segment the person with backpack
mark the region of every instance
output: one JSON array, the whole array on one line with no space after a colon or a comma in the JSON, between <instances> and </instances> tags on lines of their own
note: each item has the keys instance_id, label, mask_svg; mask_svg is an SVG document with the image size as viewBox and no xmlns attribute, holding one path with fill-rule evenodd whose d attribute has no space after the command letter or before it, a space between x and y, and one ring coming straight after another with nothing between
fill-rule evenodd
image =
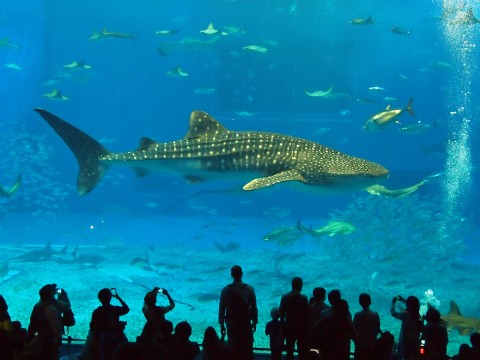
<instances>
[{"instance_id":1,"label":"person with backpack","mask_svg":"<svg viewBox=\"0 0 480 360\"><path fill-rule=\"evenodd\" d=\"M60 349L62 337L62 328L61 319L57 310L54 305L55 287L49 284L42 287L39 292L40 300L34 307L31 314L28 329L28 333L27 356L32 359L51 360L58 360L60 357Z\"/></svg>"},{"instance_id":2,"label":"person with backpack","mask_svg":"<svg viewBox=\"0 0 480 360\"><path fill-rule=\"evenodd\" d=\"M227 334L227 345L230 356L229 359L236 360L253 360L253 333L255 332L258 321L258 312L255 292L253 287L247 284L242 281L243 271L239 265L234 265L231 269L231 275L234 281L222 289L219 305L219 322L221 330L222 340Z\"/></svg>"}]
</instances>

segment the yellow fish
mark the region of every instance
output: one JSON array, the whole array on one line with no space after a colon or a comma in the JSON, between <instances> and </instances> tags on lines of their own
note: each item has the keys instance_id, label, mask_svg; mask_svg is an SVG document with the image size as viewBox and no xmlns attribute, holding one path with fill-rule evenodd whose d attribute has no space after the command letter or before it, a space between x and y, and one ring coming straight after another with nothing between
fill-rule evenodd
<instances>
[{"instance_id":1,"label":"yellow fish","mask_svg":"<svg viewBox=\"0 0 480 360\"><path fill-rule=\"evenodd\" d=\"M391 109L389 104L385 110L378 113L374 115L366 121L362 129L370 131L380 129L384 127L387 124L393 121L400 123L396 119L406 110L410 115L415 116L415 114L412 108L412 102L413 98L410 98L406 108L400 109Z\"/></svg>"}]
</instances>

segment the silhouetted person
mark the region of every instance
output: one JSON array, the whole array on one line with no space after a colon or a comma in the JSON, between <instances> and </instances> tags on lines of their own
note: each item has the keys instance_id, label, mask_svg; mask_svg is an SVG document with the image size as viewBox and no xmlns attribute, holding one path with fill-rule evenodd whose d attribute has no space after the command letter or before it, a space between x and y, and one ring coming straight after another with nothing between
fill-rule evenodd
<instances>
[{"instance_id":1,"label":"silhouetted person","mask_svg":"<svg viewBox=\"0 0 480 360\"><path fill-rule=\"evenodd\" d=\"M12 330L11 337L11 342L14 354L17 359L21 359L21 354L24 352L27 341L28 336L26 328L22 328L20 321L11 321Z\"/></svg>"},{"instance_id":2,"label":"silhouetted person","mask_svg":"<svg viewBox=\"0 0 480 360\"><path fill-rule=\"evenodd\" d=\"M117 347L112 356L112 360L146 360L147 358L144 350L139 344L130 342L126 342Z\"/></svg>"},{"instance_id":3,"label":"silhouetted person","mask_svg":"<svg viewBox=\"0 0 480 360\"><path fill-rule=\"evenodd\" d=\"M155 287L154 289L146 294L144 298L144 304L142 308L142 312L144 315L147 322L152 322L159 325L165 320L165 314L171 311L175 307L175 303L174 301L166 289L162 289ZM156 305L157 298L158 294L162 294L166 296L169 302L169 306L160 306Z\"/></svg>"},{"instance_id":4,"label":"silhouetted person","mask_svg":"<svg viewBox=\"0 0 480 360\"><path fill-rule=\"evenodd\" d=\"M355 360L376 360L373 356L377 340L377 337L380 332L380 319L377 312L370 310L371 298L369 294L363 293L359 297L359 303L362 308L362 310L354 314L353 325L355 332L355 337L354 341L355 345Z\"/></svg>"},{"instance_id":5,"label":"silhouetted person","mask_svg":"<svg viewBox=\"0 0 480 360\"><path fill-rule=\"evenodd\" d=\"M236 265L231 268L231 275L234 281L222 289L219 306L219 323L221 328L222 340L227 334L228 342L228 348L231 359L248 360L253 359L253 333L255 332L258 321L258 312L255 292L253 287L242 282L242 278L243 272L240 266Z\"/></svg>"},{"instance_id":6,"label":"silhouetted person","mask_svg":"<svg viewBox=\"0 0 480 360\"><path fill-rule=\"evenodd\" d=\"M470 340L472 347L471 346L472 351L471 351L474 358L480 360L480 333L478 332L476 332L480 329L476 329L478 330L470 335Z\"/></svg>"},{"instance_id":7,"label":"silhouetted person","mask_svg":"<svg viewBox=\"0 0 480 360\"><path fill-rule=\"evenodd\" d=\"M2 295L0 295L0 330L2 330L8 333L11 333L12 329L11 318L8 312L8 306L6 302L6 301Z\"/></svg>"},{"instance_id":8,"label":"silhouetted person","mask_svg":"<svg viewBox=\"0 0 480 360\"><path fill-rule=\"evenodd\" d=\"M172 339L170 348L168 350L164 358L166 360L194 360L200 351L198 343L190 341L190 337L192 332L192 329L190 325L187 321L183 321L178 323L175 327L175 332Z\"/></svg>"},{"instance_id":9,"label":"silhouetted person","mask_svg":"<svg viewBox=\"0 0 480 360\"><path fill-rule=\"evenodd\" d=\"M10 316L8 312L8 306L5 300L1 294L0 296L0 354L2 359L9 360L13 358L14 352L13 344L12 339L12 324Z\"/></svg>"},{"instance_id":10,"label":"silhouetted person","mask_svg":"<svg viewBox=\"0 0 480 360\"><path fill-rule=\"evenodd\" d=\"M451 358L454 360L475 360L478 359L474 357L472 349L469 345L464 343L460 345L458 353Z\"/></svg>"},{"instance_id":11,"label":"silhouetted person","mask_svg":"<svg viewBox=\"0 0 480 360\"><path fill-rule=\"evenodd\" d=\"M379 337L376 342L373 359L378 360L392 360L392 354L394 346L394 337L389 331L385 331Z\"/></svg>"},{"instance_id":12,"label":"silhouetted person","mask_svg":"<svg viewBox=\"0 0 480 360\"><path fill-rule=\"evenodd\" d=\"M347 301L341 298L340 300L333 303L331 311L323 317L321 319L318 326L322 334L323 343L322 348L325 359L330 360L348 360L350 357L350 343L354 335L354 331L351 317Z\"/></svg>"},{"instance_id":13,"label":"silhouetted person","mask_svg":"<svg viewBox=\"0 0 480 360\"><path fill-rule=\"evenodd\" d=\"M212 326L208 326L205 331L202 343L202 349L203 347L202 356L202 360L223 360L228 359L227 349L224 341L220 339L216 331Z\"/></svg>"},{"instance_id":14,"label":"silhouetted person","mask_svg":"<svg viewBox=\"0 0 480 360\"><path fill-rule=\"evenodd\" d=\"M270 313L272 320L267 323L265 329L265 335L269 336L269 342L272 360L282 360L282 353L284 346L284 338L283 325L280 319L280 312L278 307L273 307Z\"/></svg>"},{"instance_id":15,"label":"silhouetted person","mask_svg":"<svg viewBox=\"0 0 480 360\"><path fill-rule=\"evenodd\" d=\"M423 327L423 323L419 314L420 306L418 298L414 296L409 296L405 301L401 296L397 296L392 299L392 302L390 312L393 317L402 321L402 323L399 338L399 344L398 348L400 353L404 356L406 360L414 359L418 358L420 349L420 335ZM395 308L397 301L405 302L406 306L405 310L401 311L397 311Z\"/></svg>"},{"instance_id":16,"label":"silhouetted person","mask_svg":"<svg viewBox=\"0 0 480 360\"><path fill-rule=\"evenodd\" d=\"M425 340L424 353L424 358L430 360L443 360L447 359L447 354L448 334L444 323L441 319L440 311L430 306L425 315L426 324L424 325L421 339Z\"/></svg>"},{"instance_id":17,"label":"silhouetted person","mask_svg":"<svg viewBox=\"0 0 480 360\"><path fill-rule=\"evenodd\" d=\"M316 287L313 291L313 297L309 301L309 325L308 330L309 342L309 346L314 347L314 328L316 323L320 320L322 312L331 307L325 303L326 298L326 290L322 287Z\"/></svg>"},{"instance_id":18,"label":"silhouetted person","mask_svg":"<svg viewBox=\"0 0 480 360\"><path fill-rule=\"evenodd\" d=\"M59 349L60 349L62 337L62 327L58 312L54 305L55 286L50 285L45 285L39 290L40 300L34 307L31 314L28 329L28 337L29 341L27 346L27 350L32 358L44 360L54 360L59 359L60 355Z\"/></svg>"},{"instance_id":19,"label":"silhouetted person","mask_svg":"<svg viewBox=\"0 0 480 360\"><path fill-rule=\"evenodd\" d=\"M303 280L299 277L293 277L291 284L292 288L290 292L283 295L281 298L279 310L281 319L284 325L284 332L286 344L286 359L289 360L293 359L295 344L297 344L298 356L299 360L306 359L308 352L307 336L308 330L308 314L309 310L307 297L301 293L303 286Z\"/></svg>"},{"instance_id":20,"label":"silhouetted person","mask_svg":"<svg viewBox=\"0 0 480 360\"><path fill-rule=\"evenodd\" d=\"M115 349L120 345L128 341L124 333L126 322L120 321L120 316L127 314L130 310L128 306L115 291L112 295L111 289L106 288L99 290L98 297L102 305L98 307L93 311L86 345L84 358L89 359L110 360ZM121 306L115 306L110 304L112 297L116 298L120 302Z\"/></svg>"}]
</instances>

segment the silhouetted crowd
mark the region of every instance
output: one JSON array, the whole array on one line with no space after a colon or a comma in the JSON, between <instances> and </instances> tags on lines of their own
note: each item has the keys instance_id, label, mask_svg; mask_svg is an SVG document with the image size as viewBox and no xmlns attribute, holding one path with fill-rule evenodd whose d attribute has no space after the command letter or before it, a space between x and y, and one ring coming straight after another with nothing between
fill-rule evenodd
<instances>
[{"instance_id":1,"label":"silhouetted crowd","mask_svg":"<svg viewBox=\"0 0 480 360\"><path fill-rule=\"evenodd\" d=\"M265 325L265 333L270 338L271 360L280 360L285 352L285 360L292 360L296 348L299 360L350 360L350 349L352 340L354 345L354 360L385 360L392 359L421 360L447 360L448 332L439 312L431 305L424 316L420 316L420 301L414 296L404 297L396 296L392 299L390 314L402 322L397 345L389 331L382 332L378 313L370 309L372 299L365 292L359 295L359 304L363 308L352 316L348 304L337 288L327 293L323 287L314 288L312 299L302 294L303 282L301 278L293 277L290 291L282 296L278 307L271 308L271 320ZM101 305L93 311L86 343L82 353L71 355L68 359L101 360L194 360L200 355L200 344L190 340L192 329L187 320L174 325L164 316L176 306L167 290L156 287L145 295L142 311L146 320L143 330L134 342L128 342L124 332L127 323L119 319L131 310L115 289L103 288L97 294ZM64 328L75 325L75 318L66 292L53 284L48 284L39 289L40 301L33 307L28 328L24 329L18 321L11 321L5 299L0 294L0 360L59 360ZM205 329L200 358L207 360L254 360L253 341L258 322L258 312L254 287L242 281L243 272L240 266L236 265L231 268L232 282L223 288L220 295L218 320L220 327L220 336L212 326ZM471 346L463 343L454 359L480 360L480 333L474 331L470 337ZM157 306L157 298L160 293L170 302L167 306ZM111 305L112 299L116 299L121 305Z\"/></svg>"}]
</instances>

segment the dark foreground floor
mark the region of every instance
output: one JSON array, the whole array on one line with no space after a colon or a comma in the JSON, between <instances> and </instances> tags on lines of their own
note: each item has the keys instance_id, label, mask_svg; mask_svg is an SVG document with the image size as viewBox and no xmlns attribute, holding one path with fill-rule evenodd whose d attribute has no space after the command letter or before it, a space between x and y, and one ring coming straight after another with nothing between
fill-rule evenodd
<instances>
[{"instance_id":1,"label":"dark foreground floor","mask_svg":"<svg viewBox=\"0 0 480 360\"><path fill-rule=\"evenodd\" d=\"M69 354L70 356L71 354L73 359L73 355L78 353L82 352L83 348L83 344L71 344L69 345L64 343L62 346L61 351L61 356L64 360L68 360L69 358ZM255 352L255 360L265 360L270 359L270 354L268 350L259 350ZM201 354L197 357L197 360L201 360L202 359Z\"/></svg>"}]
</instances>

